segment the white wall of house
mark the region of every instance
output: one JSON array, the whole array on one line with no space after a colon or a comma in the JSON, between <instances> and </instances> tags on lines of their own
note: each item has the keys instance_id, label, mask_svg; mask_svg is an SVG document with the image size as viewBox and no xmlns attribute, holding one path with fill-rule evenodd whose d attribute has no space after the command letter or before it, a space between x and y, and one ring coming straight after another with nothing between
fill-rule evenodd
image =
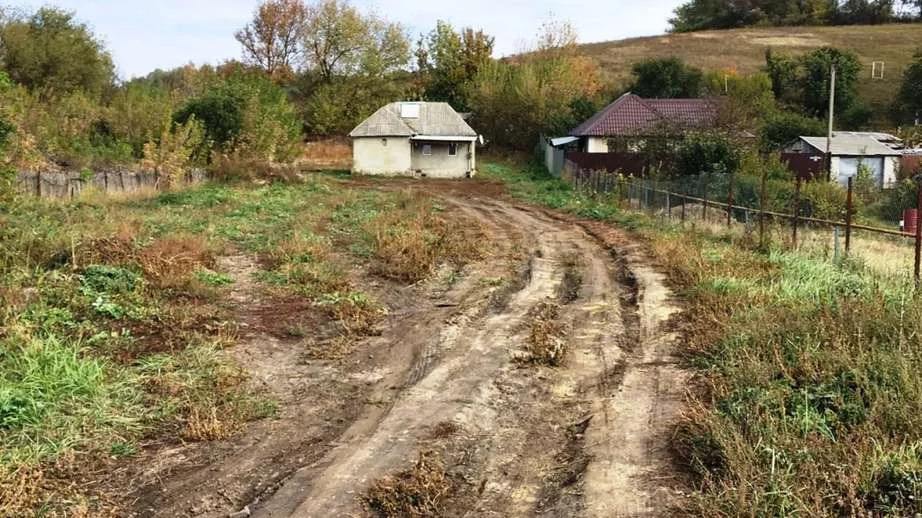
<instances>
[{"instance_id":1,"label":"white wall of house","mask_svg":"<svg viewBox=\"0 0 922 518\"><path fill-rule=\"evenodd\" d=\"M609 151L608 144L608 137L587 137L586 146L586 152L593 153L606 153Z\"/></svg>"},{"instance_id":2,"label":"white wall of house","mask_svg":"<svg viewBox=\"0 0 922 518\"><path fill-rule=\"evenodd\" d=\"M893 187L897 181L897 173L900 167L901 160L899 156L893 156L889 157L885 157L884 161L883 182L883 187L888 188Z\"/></svg>"},{"instance_id":3,"label":"white wall of house","mask_svg":"<svg viewBox=\"0 0 922 518\"><path fill-rule=\"evenodd\" d=\"M899 156L884 157L878 156L866 156L862 157L848 156L833 156L831 159L831 168L832 176L843 186L847 185L848 178L857 175L859 164L863 164L870 168L873 176L879 186L883 188L888 188L893 186L896 181L896 172L898 168Z\"/></svg>"},{"instance_id":4,"label":"white wall of house","mask_svg":"<svg viewBox=\"0 0 922 518\"><path fill-rule=\"evenodd\" d=\"M411 175L411 147L410 140L406 137L359 137L353 139L353 164L352 171L357 174L378 175Z\"/></svg>"},{"instance_id":5,"label":"white wall of house","mask_svg":"<svg viewBox=\"0 0 922 518\"><path fill-rule=\"evenodd\" d=\"M438 178L461 178L475 175L475 143L462 141L453 143L441 141L426 142L422 141L413 141L412 146L411 163L410 170L415 174ZM455 145L455 154L450 154L451 143Z\"/></svg>"}]
</instances>

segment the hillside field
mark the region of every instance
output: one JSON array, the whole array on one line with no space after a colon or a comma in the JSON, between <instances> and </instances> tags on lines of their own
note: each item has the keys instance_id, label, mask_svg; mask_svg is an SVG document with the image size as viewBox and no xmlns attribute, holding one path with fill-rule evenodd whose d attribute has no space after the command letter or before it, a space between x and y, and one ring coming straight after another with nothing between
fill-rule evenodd
<instances>
[{"instance_id":1,"label":"hillside field","mask_svg":"<svg viewBox=\"0 0 922 518\"><path fill-rule=\"evenodd\" d=\"M629 80L631 64L648 58L674 56L681 58L690 64L708 70L736 69L742 73L751 73L763 68L765 51L770 48L782 53L799 54L824 46L831 46L852 51L857 54L863 66L860 84L861 98L876 110L885 109L898 88L903 70L917 50L922 49L922 24L892 24L888 25L864 26L753 28L671 34L580 45L581 52L598 60L606 74L617 83L625 83ZM884 79L871 79L873 61L885 61ZM875 118L881 118L878 111Z\"/></svg>"}]
</instances>

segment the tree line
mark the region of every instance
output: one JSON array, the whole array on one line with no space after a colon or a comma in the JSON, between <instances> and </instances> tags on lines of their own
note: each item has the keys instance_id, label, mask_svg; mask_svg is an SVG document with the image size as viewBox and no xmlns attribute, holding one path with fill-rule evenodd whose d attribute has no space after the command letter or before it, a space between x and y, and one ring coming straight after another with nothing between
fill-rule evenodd
<instances>
[{"instance_id":1,"label":"tree line","mask_svg":"<svg viewBox=\"0 0 922 518\"><path fill-rule=\"evenodd\" d=\"M494 59L494 37L476 28L457 28L443 21L413 41L403 26L378 15L363 13L344 0L267 0L258 6L251 21L235 33L243 56L216 66L184 66L125 81L118 81L111 56L100 38L71 12L47 6L31 12L0 11L0 169L88 168L141 163L171 174L191 166L246 169L258 164L287 162L298 156L305 136L343 135L379 107L395 100L446 101L459 111L472 113L471 124L494 145L524 151L532 150L540 135L563 135L627 90L645 97L721 97L722 123L730 132L758 131L769 148L794 135L820 132L825 111L829 65L837 64L837 114L845 127L862 128L871 114L857 99L858 59L851 53L823 48L797 57L768 52L764 72L746 76L731 70L705 72L673 59L651 59L634 64L629 84L612 84L595 61L578 53L576 33L568 23L550 21L538 28L531 51L512 58ZM906 72L892 111L895 123L912 122L922 110L922 49Z\"/></svg>"},{"instance_id":2,"label":"tree line","mask_svg":"<svg viewBox=\"0 0 922 518\"><path fill-rule=\"evenodd\" d=\"M716 29L725 29L755 26L841 25L877 24L919 20L922 16L922 0L691 0L676 9L674 18L669 21L674 32L686 32Z\"/></svg>"}]
</instances>

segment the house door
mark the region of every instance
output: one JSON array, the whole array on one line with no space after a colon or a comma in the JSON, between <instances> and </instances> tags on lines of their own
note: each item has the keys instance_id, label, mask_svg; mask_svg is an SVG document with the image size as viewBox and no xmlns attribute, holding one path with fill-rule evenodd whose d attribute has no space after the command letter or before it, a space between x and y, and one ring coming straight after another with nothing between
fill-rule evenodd
<instances>
[{"instance_id":1,"label":"house door","mask_svg":"<svg viewBox=\"0 0 922 518\"><path fill-rule=\"evenodd\" d=\"M838 182L842 185L847 185L847 178L857 175L859 164L863 164L871 170L872 176L878 185L882 185L884 165L884 158L880 157L840 157L837 178Z\"/></svg>"}]
</instances>

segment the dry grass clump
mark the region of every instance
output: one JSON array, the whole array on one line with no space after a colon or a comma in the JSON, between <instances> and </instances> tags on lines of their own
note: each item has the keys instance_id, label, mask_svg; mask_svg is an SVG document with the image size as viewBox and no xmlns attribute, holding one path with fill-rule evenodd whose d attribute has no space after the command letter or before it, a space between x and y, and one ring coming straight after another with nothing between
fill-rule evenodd
<instances>
[{"instance_id":1,"label":"dry grass clump","mask_svg":"<svg viewBox=\"0 0 922 518\"><path fill-rule=\"evenodd\" d=\"M373 266L373 272L391 280L414 283L426 278L439 264L446 263L458 268L472 260L482 257L480 246L482 239L482 232L478 224L457 214L447 215L433 208L431 200L420 193L406 195L399 202L397 208L382 214L367 225L367 230L372 237L375 262Z\"/></svg>"},{"instance_id":2,"label":"dry grass clump","mask_svg":"<svg viewBox=\"0 0 922 518\"><path fill-rule=\"evenodd\" d=\"M158 287L166 289L188 287L193 278L192 274L196 271L205 268L213 268L215 264L214 258L201 236L187 235L179 235L159 239L138 251L136 260L148 279Z\"/></svg>"},{"instance_id":3,"label":"dry grass clump","mask_svg":"<svg viewBox=\"0 0 922 518\"><path fill-rule=\"evenodd\" d=\"M540 303L531 311L530 315L532 322L526 342L526 354L521 360L528 363L552 366L560 366L566 354L567 342L566 338L569 330L567 325L559 320L561 306L549 300Z\"/></svg>"},{"instance_id":4,"label":"dry grass clump","mask_svg":"<svg viewBox=\"0 0 922 518\"><path fill-rule=\"evenodd\" d=\"M120 516L117 506L103 498L90 497L82 493L69 477L74 475L71 471L78 470L73 458L63 458L53 462L48 462L41 464L24 464L0 466L0 516L7 517L48 516L64 516L73 518L108 517Z\"/></svg>"},{"instance_id":5,"label":"dry grass clump","mask_svg":"<svg viewBox=\"0 0 922 518\"><path fill-rule=\"evenodd\" d=\"M44 487L45 483L44 473L38 467L22 465L13 467L7 466L0 468L0 516L25 516L33 513L43 502L46 496Z\"/></svg>"},{"instance_id":6,"label":"dry grass clump","mask_svg":"<svg viewBox=\"0 0 922 518\"><path fill-rule=\"evenodd\" d=\"M428 517L441 515L444 499L451 493L453 486L451 479L447 475L440 455L434 451L420 452L418 460L412 467L393 476L386 476L377 481L363 498L367 506L375 515L386 518L409 517Z\"/></svg>"},{"instance_id":7,"label":"dry grass clump","mask_svg":"<svg viewBox=\"0 0 922 518\"><path fill-rule=\"evenodd\" d=\"M143 271L147 280L160 289L195 292L196 288L195 272L204 268L212 268L215 263L213 254L201 236L181 234L159 238L146 245L139 245L131 233L123 231L116 234L91 240L74 247L73 265L102 264L125 267L134 267Z\"/></svg>"},{"instance_id":8,"label":"dry grass clump","mask_svg":"<svg viewBox=\"0 0 922 518\"><path fill-rule=\"evenodd\" d=\"M227 438L234 434L241 424L238 420L231 419L224 415L219 417L217 407L205 408L194 406L185 419L185 425L181 432L182 437L188 440L200 441L217 440Z\"/></svg>"},{"instance_id":9,"label":"dry grass clump","mask_svg":"<svg viewBox=\"0 0 922 518\"><path fill-rule=\"evenodd\" d=\"M299 178L301 169L297 164L270 162L263 157L254 157L237 154L215 154L209 170L216 179L231 180L293 181Z\"/></svg>"}]
</instances>

